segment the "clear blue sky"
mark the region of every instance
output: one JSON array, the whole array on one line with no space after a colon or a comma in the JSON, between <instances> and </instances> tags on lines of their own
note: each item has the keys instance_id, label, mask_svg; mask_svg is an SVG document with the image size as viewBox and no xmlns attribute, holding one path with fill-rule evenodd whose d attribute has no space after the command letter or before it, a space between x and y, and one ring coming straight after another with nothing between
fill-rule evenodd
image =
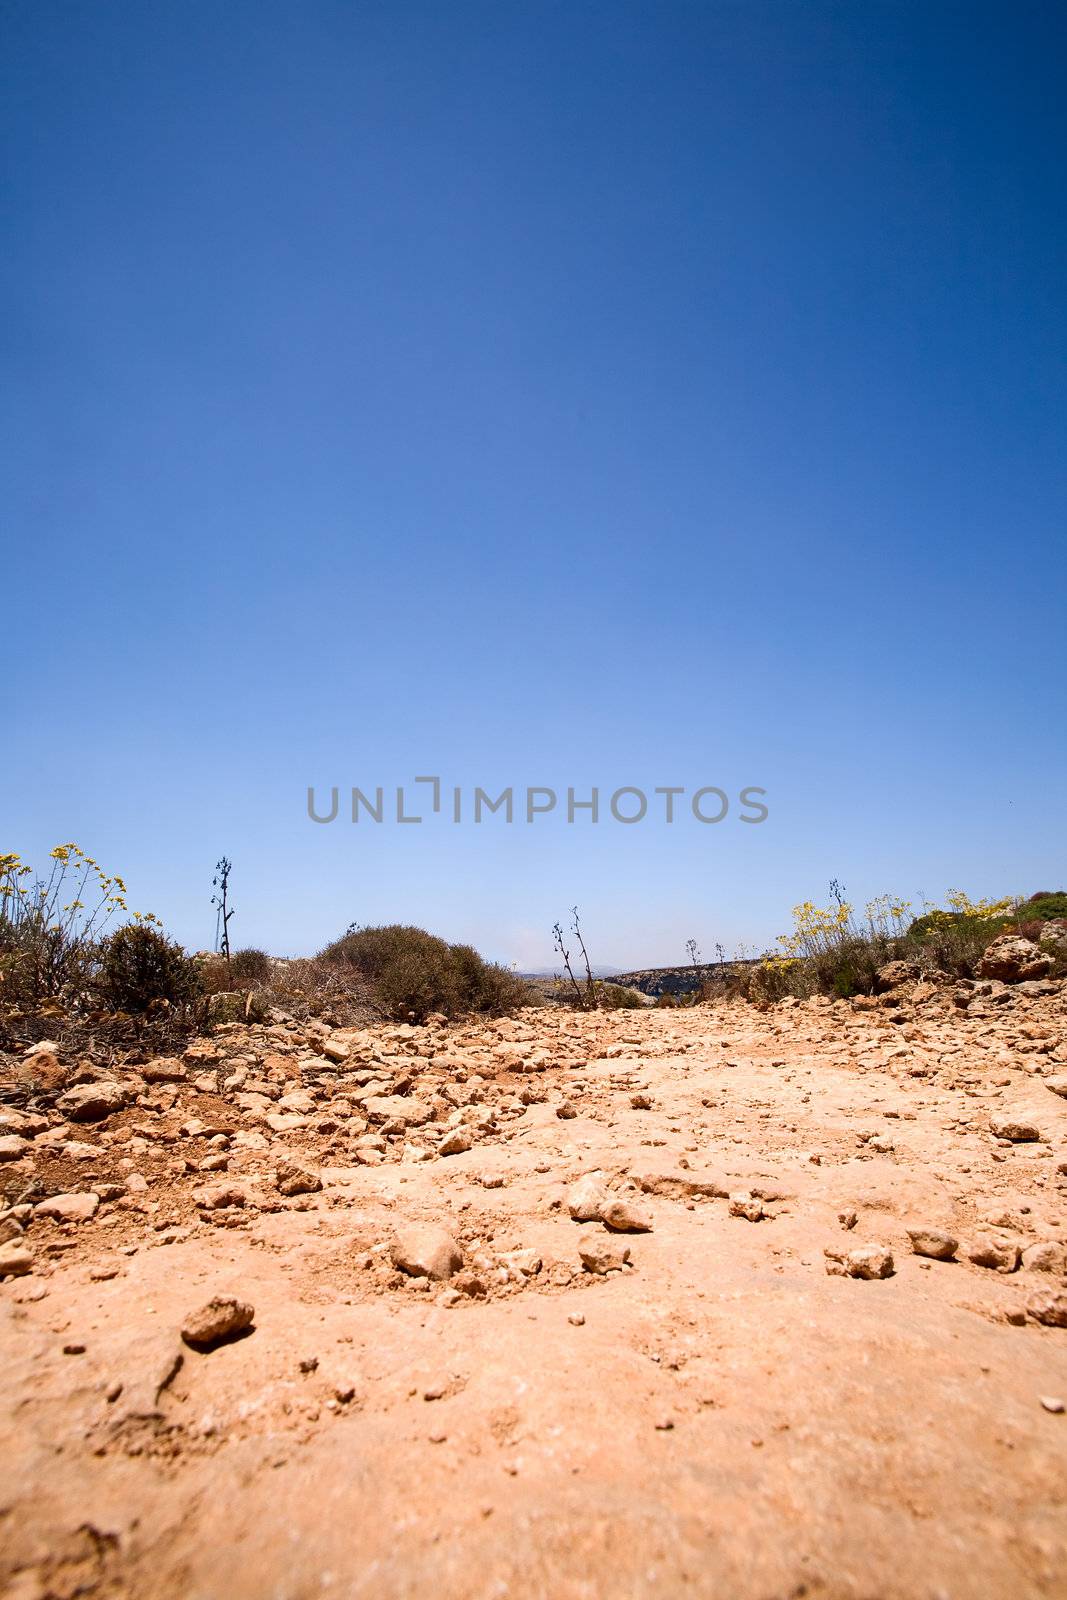
<instances>
[{"instance_id":1,"label":"clear blue sky","mask_svg":"<svg viewBox=\"0 0 1067 1600\"><path fill-rule=\"evenodd\" d=\"M1067 881L1065 448L1065 13L1053 4L701 3L145 3L6 3L2 16L3 290L4 753L1 844L34 860L71 838L127 877L132 898L194 947L212 940L211 868L222 851L234 859L235 940L290 954L313 950L353 921L410 920L526 966L551 963L550 923L580 901L595 961L621 965L681 959L685 942L764 945L836 875L853 895L1028 892ZM315 826L304 813L307 785L375 788L434 773L465 788L761 787L771 811L764 825L517 823Z\"/></svg>"}]
</instances>

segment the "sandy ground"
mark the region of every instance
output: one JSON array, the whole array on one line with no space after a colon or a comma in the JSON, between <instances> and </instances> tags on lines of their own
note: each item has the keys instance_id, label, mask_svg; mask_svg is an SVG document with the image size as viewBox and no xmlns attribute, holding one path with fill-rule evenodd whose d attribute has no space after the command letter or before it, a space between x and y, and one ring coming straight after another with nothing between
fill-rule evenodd
<instances>
[{"instance_id":1,"label":"sandy ground","mask_svg":"<svg viewBox=\"0 0 1067 1600\"><path fill-rule=\"evenodd\" d=\"M0 1585L5 1596L308 1600L314 1597L704 1597L968 1600L1067 1594L1067 1329L1067 1090L1066 995L1058 985L901 992L877 1007L821 1002L586 1015L545 1009L495 1024L337 1031L291 1026L225 1029L169 1062L118 1061L105 1073L123 1104L102 1114L64 1097L103 1074L47 1055L7 1064L0 1177L9 1203L0 1258L29 1268L0 1284L3 1384L0 1399ZM253 1329L204 1351L181 1340L187 1315L217 1294L254 1306ZM448 1256L450 1237L464 1257L460 1272L439 1281L395 1267L428 1246ZM91 1218L65 1222L28 1208L58 1194L102 1197ZM957 1260L914 1254L908 1228L953 1235ZM287 1157L323 1187L286 1196L277 1185ZM884 1279L841 1275L832 1256L854 1251L855 1270L887 1270L874 1245L893 1256ZM569 1212L591 1207L649 1230L618 1232Z\"/></svg>"}]
</instances>

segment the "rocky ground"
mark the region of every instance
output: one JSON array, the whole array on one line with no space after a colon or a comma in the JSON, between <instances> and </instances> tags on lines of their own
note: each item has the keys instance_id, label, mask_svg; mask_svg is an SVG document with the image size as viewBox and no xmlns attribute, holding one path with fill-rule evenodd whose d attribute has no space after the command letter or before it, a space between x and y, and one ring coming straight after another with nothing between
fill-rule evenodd
<instances>
[{"instance_id":1,"label":"rocky ground","mask_svg":"<svg viewBox=\"0 0 1067 1600\"><path fill-rule=\"evenodd\" d=\"M674 1595L952 1600L1067 1594L1067 998L1061 983L905 986L879 1001L743 1004L591 1015L543 1008L495 1023L337 1029L290 1022L221 1028L172 1057L82 1063L48 1047L6 1061L0 1112L0 1317L4 1381L0 1395L0 1581L7 1596L310 1600L320 1596L550 1597L565 1600Z\"/></svg>"}]
</instances>

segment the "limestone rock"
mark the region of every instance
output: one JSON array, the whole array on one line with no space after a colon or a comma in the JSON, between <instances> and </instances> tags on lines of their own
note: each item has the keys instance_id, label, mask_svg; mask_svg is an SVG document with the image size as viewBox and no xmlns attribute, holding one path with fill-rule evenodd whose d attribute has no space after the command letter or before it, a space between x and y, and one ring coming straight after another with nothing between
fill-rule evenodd
<instances>
[{"instance_id":1,"label":"limestone rock","mask_svg":"<svg viewBox=\"0 0 1067 1600\"><path fill-rule=\"evenodd\" d=\"M608 1199L601 1205L600 1218L604 1225L614 1232L650 1232L654 1228L650 1215L623 1198Z\"/></svg>"},{"instance_id":2,"label":"limestone rock","mask_svg":"<svg viewBox=\"0 0 1067 1600\"><path fill-rule=\"evenodd\" d=\"M207 1350L252 1326L255 1314L253 1306L232 1296L215 1296L208 1302L186 1316L182 1324L181 1335L184 1341L193 1348Z\"/></svg>"},{"instance_id":3,"label":"limestone rock","mask_svg":"<svg viewBox=\"0 0 1067 1600\"><path fill-rule=\"evenodd\" d=\"M323 1188L322 1180L318 1175L294 1160L286 1158L277 1168L275 1176L276 1185L280 1193L288 1197L317 1192Z\"/></svg>"},{"instance_id":4,"label":"limestone rock","mask_svg":"<svg viewBox=\"0 0 1067 1600\"><path fill-rule=\"evenodd\" d=\"M0 1244L0 1278L10 1276L21 1276L31 1272L34 1262L34 1255L31 1249L17 1239L12 1239Z\"/></svg>"},{"instance_id":5,"label":"limestone rock","mask_svg":"<svg viewBox=\"0 0 1067 1600\"><path fill-rule=\"evenodd\" d=\"M100 1204L99 1196L92 1191L77 1193L66 1193L53 1196L37 1204L34 1209L36 1215L65 1223L85 1222L92 1219Z\"/></svg>"},{"instance_id":6,"label":"limestone rock","mask_svg":"<svg viewBox=\"0 0 1067 1600\"><path fill-rule=\"evenodd\" d=\"M877 993L885 993L906 984L916 982L920 974L919 964L902 960L895 960L887 963L877 970L875 977L875 988Z\"/></svg>"},{"instance_id":7,"label":"limestone rock","mask_svg":"<svg viewBox=\"0 0 1067 1600\"><path fill-rule=\"evenodd\" d=\"M1067 1246L1056 1240L1043 1240L1023 1249L1022 1254L1022 1266L1027 1270L1047 1273L1067 1278Z\"/></svg>"},{"instance_id":8,"label":"limestone rock","mask_svg":"<svg viewBox=\"0 0 1067 1600\"><path fill-rule=\"evenodd\" d=\"M130 1095L124 1086L112 1080L102 1080L98 1082L79 1084L62 1093L57 1102L58 1108L64 1116L75 1122L96 1122L104 1120L115 1112L121 1110L129 1103Z\"/></svg>"},{"instance_id":9,"label":"limestone rock","mask_svg":"<svg viewBox=\"0 0 1067 1600\"><path fill-rule=\"evenodd\" d=\"M602 1174L597 1172L584 1175L570 1188L567 1199L568 1211L572 1220L580 1222L599 1221L601 1216L601 1208L609 1199Z\"/></svg>"},{"instance_id":10,"label":"limestone rock","mask_svg":"<svg viewBox=\"0 0 1067 1600\"><path fill-rule=\"evenodd\" d=\"M1021 1254L1020 1247L1015 1241L1002 1238L992 1234L980 1234L975 1237L968 1246L966 1252L967 1257L973 1264L1005 1274L1010 1274L1018 1269Z\"/></svg>"},{"instance_id":11,"label":"limestone rock","mask_svg":"<svg viewBox=\"0 0 1067 1600\"><path fill-rule=\"evenodd\" d=\"M1049 1288L1037 1291L1027 1302L1026 1311L1029 1318L1048 1327L1067 1328L1067 1291Z\"/></svg>"},{"instance_id":12,"label":"limestone rock","mask_svg":"<svg viewBox=\"0 0 1067 1600\"><path fill-rule=\"evenodd\" d=\"M438 1146L438 1155L447 1156L468 1152L473 1146L473 1140L471 1134L464 1129L457 1128L447 1135Z\"/></svg>"},{"instance_id":13,"label":"limestone rock","mask_svg":"<svg viewBox=\"0 0 1067 1600\"><path fill-rule=\"evenodd\" d=\"M412 1277L425 1277L435 1281L446 1280L462 1268L464 1260L460 1247L448 1231L436 1225L419 1225L407 1229L397 1237L391 1248L391 1256L394 1264L399 1270Z\"/></svg>"},{"instance_id":14,"label":"limestone rock","mask_svg":"<svg viewBox=\"0 0 1067 1600\"><path fill-rule=\"evenodd\" d=\"M893 1254L887 1247L873 1243L855 1246L847 1250L836 1247L829 1247L824 1250L827 1273L865 1280L885 1279L895 1271Z\"/></svg>"},{"instance_id":15,"label":"limestone rock","mask_svg":"<svg viewBox=\"0 0 1067 1600\"><path fill-rule=\"evenodd\" d=\"M1040 1139L1040 1132L1034 1124L1021 1117L1010 1115L1003 1115L990 1118L990 1129L996 1137L1015 1143L1034 1142Z\"/></svg>"},{"instance_id":16,"label":"limestone rock","mask_svg":"<svg viewBox=\"0 0 1067 1600\"><path fill-rule=\"evenodd\" d=\"M614 1270L621 1270L630 1259L630 1247L619 1240L602 1234L589 1234L582 1235L578 1242L579 1255L584 1269L596 1275L605 1275Z\"/></svg>"},{"instance_id":17,"label":"limestone rock","mask_svg":"<svg viewBox=\"0 0 1067 1600\"><path fill-rule=\"evenodd\" d=\"M954 1258L958 1249L958 1240L952 1235L944 1231L929 1227L916 1227L907 1229L913 1252L917 1255L943 1261L949 1261Z\"/></svg>"},{"instance_id":18,"label":"limestone rock","mask_svg":"<svg viewBox=\"0 0 1067 1600\"><path fill-rule=\"evenodd\" d=\"M1016 983L1045 977L1054 965L1054 957L1029 939L1016 935L1006 934L992 941L978 962L977 973L980 978L997 979L1006 983Z\"/></svg>"}]
</instances>

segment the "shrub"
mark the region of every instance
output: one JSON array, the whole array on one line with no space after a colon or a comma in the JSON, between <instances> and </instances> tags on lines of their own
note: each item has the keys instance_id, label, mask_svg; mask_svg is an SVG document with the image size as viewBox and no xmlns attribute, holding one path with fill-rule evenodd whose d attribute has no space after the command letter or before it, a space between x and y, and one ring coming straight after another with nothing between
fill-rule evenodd
<instances>
[{"instance_id":1,"label":"shrub","mask_svg":"<svg viewBox=\"0 0 1067 1600\"><path fill-rule=\"evenodd\" d=\"M100 932L115 913L126 908L125 886L121 878L107 875L94 860L73 843L56 846L50 853L51 867L47 878L36 878L17 853L0 853L0 992L5 1000L32 1005L59 998L74 999L83 993L94 964Z\"/></svg>"},{"instance_id":2,"label":"shrub","mask_svg":"<svg viewBox=\"0 0 1067 1600\"><path fill-rule=\"evenodd\" d=\"M970 976L974 964L991 941L1014 922L1014 901L1009 897L996 901L986 899L972 900L963 890L953 890L947 895L948 909L933 908L912 922L906 931L901 950L903 954L920 954L929 965L964 976Z\"/></svg>"},{"instance_id":3,"label":"shrub","mask_svg":"<svg viewBox=\"0 0 1067 1600\"><path fill-rule=\"evenodd\" d=\"M246 988L264 985L270 981L272 974L272 966L269 956L263 951L254 947L235 951L230 960L230 972L234 988Z\"/></svg>"},{"instance_id":4,"label":"shrub","mask_svg":"<svg viewBox=\"0 0 1067 1600\"><path fill-rule=\"evenodd\" d=\"M193 1002L200 990L196 965L178 944L144 922L133 922L119 929L102 943L100 954L99 985L102 998L111 1009L138 1014L160 1005L180 1007Z\"/></svg>"},{"instance_id":5,"label":"shrub","mask_svg":"<svg viewBox=\"0 0 1067 1600\"><path fill-rule=\"evenodd\" d=\"M630 987L600 981L595 987L600 1007L606 1010L634 1010L645 1009L646 1002L640 992Z\"/></svg>"},{"instance_id":6,"label":"shrub","mask_svg":"<svg viewBox=\"0 0 1067 1600\"><path fill-rule=\"evenodd\" d=\"M1067 892L1061 890L1054 893L1044 892L1034 896L1018 909L1027 922L1036 921L1048 921L1067 918Z\"/></svg>"},{"instance_id":7,"label":"shrub","mask_svg":"<svg viewBox=\"0 0 1067 1600\"><path fill-rule=\"evenodd\" d=\"M527 985L506 968L487 963L469 946L453 945L416 927L393 925L369 928L353 928L322 951L322 959L357 973L370 984L379 1007L393 1018L422 1020L433 1011L451 1017L471 1012L499 1014L517 1009L530 1000Z\"/></svg>"}]
</instances>

